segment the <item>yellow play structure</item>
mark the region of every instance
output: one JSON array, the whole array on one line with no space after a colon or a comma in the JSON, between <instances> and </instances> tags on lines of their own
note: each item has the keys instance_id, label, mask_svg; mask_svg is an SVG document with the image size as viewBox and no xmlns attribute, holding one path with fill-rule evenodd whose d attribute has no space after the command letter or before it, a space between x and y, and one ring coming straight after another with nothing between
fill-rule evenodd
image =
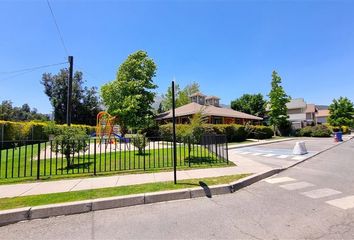
<instances>
[{"instance_id":1,"label":"yellow play structure","mask_svg":"<svg viewBox=\"0 0 354 240\"><path fill-rule=\"evenodd\" d=\"M97 115L96 136L100 139L99 143L102 143L102 139L103 140L107 139L109 144L113 142L111 141L115 141L114 125L116 120L116 117L113 117L108 113L104 111L102 111L97 114ZM107 141L105 141L106 142L107 144Z\"/></svg>"}]
</instances>

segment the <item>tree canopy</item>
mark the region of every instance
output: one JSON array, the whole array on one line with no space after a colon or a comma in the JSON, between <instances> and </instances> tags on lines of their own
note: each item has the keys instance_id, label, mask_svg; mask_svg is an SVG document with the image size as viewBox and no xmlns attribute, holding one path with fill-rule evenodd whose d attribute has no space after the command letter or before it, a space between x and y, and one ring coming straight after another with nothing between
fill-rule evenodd
<instances>
[{"instance_id":1,"label":"tree canopy","mask_svg":"<svg viewBox=\"0 0 354 240\"><path fill-rule=\"evenodd\" d=\"M337 126L339 127L344 126L348 126L353 127L354 125L354 109L353 102L351 102L348 98L344 97L340 97L338 100L334 99L332 103L329 107L330 115L328 118L328 123L333 126Z\"/></svg>"},{"instance_id":2,"label":"tree canopy","mask_svg":"<svg viewBox=\"0 0 354 240\"><path fill-rule=\"evenodd\" d=\"M12 102L8 100L4 100L0 105L0 120L13 121L23 121L38 120L45 121L50 120L48 116L44 114L38 113L36 108L31 109L29 105L26 103L24 104L20 107L13 107L13 106Z\"/></svg>"},{"instance_id":3,"label":"tree canopy","mask_svg":"<svg viewBox=\"0 0 354 240\"><path fill-rule=\"evenodd\" d=\"M94 87L89 88L84 85L83 75L81 71L76 71L73 76L72 109L72 123L79 124L96 125L96 117L100 109L101 111L99 98L97 94L97 89ZM44 87L44 93L48 96L52 106L54 110L54 120L58 123L62 124L66 122L67 95L68 81L68 75L69 73L67 69L61 69L59 73L54 75L50 73L44 73L41 82Z\"/></svg>"},{"instance_id":4,"label":"tree canopy","mask_svg":"<svg viewBox=\"0 0 354 240\"><path fill-rule=\"evenodd\" d=\"M140 50L128 56L128 57L121 65L118 70L117 75L115 80L106 84L101 87L101 94L103 101L109 112L112 116L116 116L121 129L122 135L124 135L129 127L133 129L141 129L149 125L153 117L152 107L151 106L154 101L155 93L152 91L158 87L153 82L156 72L156 66L153 60L149 58L146 52Z\"/></svg>"},{"instance_id":5,"label":"tree canopy","mask_svg":"<svg viewBox=\"0 0 354 240\"><path fill-rule=\"evenodd\" d=\"M281 78L276 71L273 71L272 76L271 86L271 90L269 94L268 93L269 99L269 111L268 113L270 124L278 128L283 125L286 125L287 119L288 119L287 108L286 104L290 101L291 98L286 94L281 84L282 81Z\"/></svg>"},{"instance_id":6,"label":"tree canopy","mask_svg":"<svg viewBox=\"0 0 354 240\"><path fill-rule=\"evenodd\" d=\"M263 95L259 93L260 94L245 94L231 102L231 108L237 111L239 111L263 118L265 114L265 108L266 102L264 99Z\"/></svg>"},{"instance_id":7,"label":"tree canopy","mask_svg":"<svg viewBox=\"0 0 354 240\"><path fill-rule=\"evenodd\" d=\"M182 90L179 85L180 84L175 84L176 104L176 108L187 104L190 102L189 96L200 91L200 87L198 83L194 82L193 83L186 85ZM162 106L163 110L166 111L170 110L172 107L172 90L171 86L169 86L166 93L163 97Z\"/></svg>"}]
</instances>

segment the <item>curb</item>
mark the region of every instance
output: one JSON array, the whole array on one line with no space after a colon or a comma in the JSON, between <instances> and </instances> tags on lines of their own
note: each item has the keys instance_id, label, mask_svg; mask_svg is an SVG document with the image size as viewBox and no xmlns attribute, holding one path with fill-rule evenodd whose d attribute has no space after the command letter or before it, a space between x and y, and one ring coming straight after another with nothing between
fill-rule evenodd
<instances>
[{"instance_id":1,"label":"curb","mask_svg":"<svg viewBox=\"0 0 354 240\"><path fill-rule=\"evenodd\" d=\"M141 205L174 200L191 199L201 197L207 197L211 198L214 195L233 193L254 183L279 173L314 157L322 153L341 145L341 143L330 147L313 155L310 157L295 163L287 167L274 169L249 176L228 184L216 185L209 187L201 182L200 183L201 187L186 189L167 191L163 191L152 193L138 194L134 195L103 198L58 204L45 205L41 206L20 208L0 211L0 227L22 221L45 218L63 215L69 215L101 210L116 208L121 208L130 206ZM354 138L350 138L342 143L347 142Z\"/></svg>"},{"instance_id":2,"label":"curb","mask_svg":"<svg viewBox=\"0 0 354 240\"><path fill-rule=\"evenodd\" d=\"M69 215L89 212L92 211L102 210L116 208L121 208L131 206L148 204L175 200L190 199L202 197L207 197L211 198L214 195L219 195L232 193L238 190L248 186L256 182L280 172L283 169L274 169L272 170L255 174L241 179L230 184L214 185L209 187L201 182L201 187L186 189L167 191L163 191L152 193L138 194L134 195L103 198L65 203L22 208L0 211L0 227L22 221L46 218L63 215Z\"/></svg>"},{"instance_id":3,"label":"curb","mask_svg":"<svg viewBox=\"0 0 354 240\"><path fill-rule=\"evenodd\" d=\"M243 145L239 144L241 145L230 146L229 144L228 148L229 150L231 149L235 149L249 147L261 145L273 144L274 143L284 142L294 140L297 138L288 138L286 139L282 139L270 141L263 142L259 142L251 143Z\"/></svg>"}]
</instances>

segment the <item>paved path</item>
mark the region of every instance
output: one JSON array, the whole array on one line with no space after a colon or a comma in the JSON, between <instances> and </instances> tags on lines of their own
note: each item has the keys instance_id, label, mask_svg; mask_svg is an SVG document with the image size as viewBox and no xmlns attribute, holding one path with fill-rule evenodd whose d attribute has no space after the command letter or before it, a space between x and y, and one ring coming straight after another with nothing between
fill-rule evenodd
<instances>
[{"instance_id":1,"label":"paved path","mask_svg":"<svg viewBox=\"0 0 354 240\"><path fill-rule=\"evenodd\" d=\"M258 154L263 149L264 154L255 155L249 154L251 150L245 148L230 150L228 158L238 166L233 167L200 169L178 171L177 176L179 180L198 178L214 177L239 174L248 173L258 173L280 167L286 167L310 157L314 154L335 145L332 139L314 139L304 139L308 147L308 150L312 150L310 154L302 156L288 158L279 158L279 156L284 156L284 151L290 151L298 139L286 142L269 144L262 146L257 146ZM74 191L113 187L156 182L173 181L173 172L160 172L158 173L135 174L127 175L119 175L104 177L98 177L53 181L6 185L0 185L0 198L43 194ZM269 152L279 151L280 148L282 155L276 156L274 153L270 154Z\"/></svg>"},{"instance_id":2,"label":"paved path","mask_svg":"<svg viewBox=\"0 0 354 240\"><path fill-rule=\"evenodd\" d=\"M353 159L354 151L354 139L317 156L308 161L288 170L231 194L189 200L175 201L85 213L17 223L0 228L0 235L2 240L21 239L35 240L43 239L138 239L260 239L354 239L354 163Z\"/></svg>"}]
</instances>

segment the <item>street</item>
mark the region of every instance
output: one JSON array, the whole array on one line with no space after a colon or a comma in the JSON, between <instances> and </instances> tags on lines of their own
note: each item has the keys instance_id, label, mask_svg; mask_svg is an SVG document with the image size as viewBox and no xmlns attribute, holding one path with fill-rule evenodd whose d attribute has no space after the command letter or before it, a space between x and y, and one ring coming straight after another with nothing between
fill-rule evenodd
<instances>
[{"instance_id":1,"label":"street","mask_svg":"<svg viewBox=\"0 0 354 240\"><path fill-rule=\"evenodd\" d=\"M82 214L22 222L0 228L0 235L2 240L11 239L157 239L354 239L354 140L350 140L309 160L270 178L261 181L232 194L187 200L167 202L156 204L93 212Z\"/></svg>"}]
</instances>

